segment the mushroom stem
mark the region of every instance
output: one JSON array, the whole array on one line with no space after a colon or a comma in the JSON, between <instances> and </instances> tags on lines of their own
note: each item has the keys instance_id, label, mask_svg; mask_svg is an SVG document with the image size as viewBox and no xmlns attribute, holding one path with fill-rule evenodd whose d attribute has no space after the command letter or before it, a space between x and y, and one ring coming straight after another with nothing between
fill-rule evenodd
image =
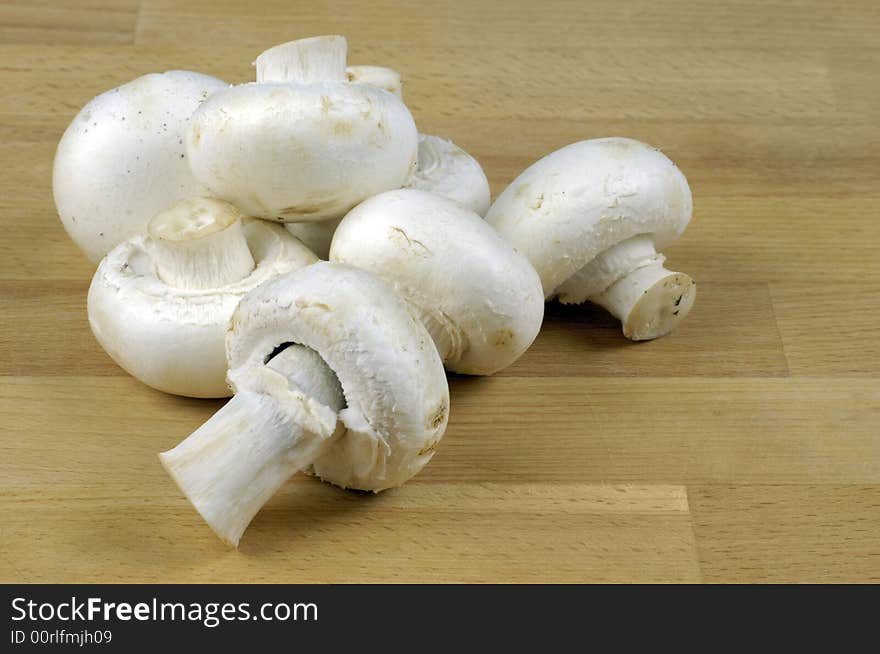
<instances>
[{"instance_id":1,"label":"mushroom stem","mask_svg":"<svg viewBox=\"0 0 880 654\"><path fill-rule=\"evenodd\" d=\"M347 45L344 36L330 35L296 40L273 47L260 54L255 61L257 83L297 83L308 84L325 81L347 81L346 63Z\"/></svg>"},{"instance_id":2,"label":"mushroom stem","mask_svg":"<svg viewBox=\"0 0 880 654\"><path fill-rule=\"evenodd\" d=\"M244 234L239 212L231 205L222 201L205 198L193 198L182 202L170 209L155 216L148 226L148 231L152 241L152 254L158 277L170 286L181 289L207 289L218 288L242 280L254 270L255 263Z\"/></svg>"},{"instance_id":3,"label":"mushroom stem","mask_svg":"<svg viewBox=\"0 0 880 654\"><path fill-rule=\"evenodd\" d=\"M686 274L668 270L663 265L666 257L656 252L652 236L643 234L626 240L608 249L580 270L559 287L557 294L563 304L579 303L588 300L602 306L622 322L624 335L631 340L647 340L657 338L670 332L688 314L696 295L696 283Z\"/></svg>"},{"instance_id":4,"label":"mushroom stem","mask_svg":"<svg viewBox=\"0 0 880 654\"><path fill-rule=\"evenodd\" d=\"M348 66L346 70L348 81L353 82L367 83L387 91L402 99L402 82L400 73L395 70L386 67L367 65L361 65L357 66Z\"/></svg>"},{"instance_id":5,"label":"mushroom stem","mask_svg":"<svg viewBox=\"0 0 880 654\"><path fill-rule=\"evenodd\" d=\"M315 351L301 345L290 345L267 363L266 367L283 375L287 381L287 388L294 398L299 394L298 410L285 410L291 396L279 399L272 394L255 390L240 391L217 413L176 447L159 455L163 466L216 534L229 545L237 546L241 535L258 511L294 473L311 465L341 433L334 420L331 425L318 414L329 411L337 414L345 405L338 379Z\"/></svg>"}]
</instances>

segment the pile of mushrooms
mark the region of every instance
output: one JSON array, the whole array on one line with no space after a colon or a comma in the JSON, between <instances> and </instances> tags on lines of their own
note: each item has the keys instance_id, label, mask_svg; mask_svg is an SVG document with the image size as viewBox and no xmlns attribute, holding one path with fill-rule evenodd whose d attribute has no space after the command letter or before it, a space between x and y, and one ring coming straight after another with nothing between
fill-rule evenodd
<instances>
[{"instance_id":1,"label":"pile of mushrooms","mask_svg":"<svg viewBox=\"0 0 880 654\"><path fill-rule=\"evenodd\" d=\"M320 36L278 45L256 57L256 82L234 85L189 70L146 75L96 97L76 115L57 146L52 185L58 213L72 240L98 265L88 293L88 319L95 337L112 359L139 381L167 393L202 398L234 396L211 418L159 460L217 536L234 547L257 512L294 473L303 472L342 487L376 492L403 484L431 461L451 415L446 371L489 376L515 363L539 335L546 300L598 303L621 321L625 337L642 341L666 335L687 315L695 298L695 284L687 275L665 269L660 251L684 232L692 214L692 197L684 174L659 150L628 138L601 138L571 144L531 165L491 204L488 180L477 160L447 139L420 133L403 99L400 73L381 66L348 66L343 36Z\"/></svg>"}]
</instances>

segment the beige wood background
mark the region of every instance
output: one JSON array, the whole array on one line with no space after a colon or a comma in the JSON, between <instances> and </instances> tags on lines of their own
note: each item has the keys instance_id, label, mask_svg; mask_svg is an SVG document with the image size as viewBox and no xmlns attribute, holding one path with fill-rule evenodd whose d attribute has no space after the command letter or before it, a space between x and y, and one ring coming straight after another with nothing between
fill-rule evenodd
<instances>
[{"instance_id":1,"label":"beige wood background","mask_svg":"<svg viewBox=\"0 0 880 654\"><path fill-rule=\"evenodd\" d=\"M0 2L0 296L0 582L185 581L880 581L880 175L880 11L876 2L583 0L331 3L223 0ZM695 310L678 332L655 342L632 345L600 310L549 305L543 333L519 363L493 378L451 378L452 412L446 439L432 463L411 484L375 497L348 493L309 479L294 478L255 520L237 552L224 548L180 495L155 458L205 420L222 403L165 396L124 375L97 346L86 323L85 295L93 268L65 236L50 196L54 145L77 110L93 96L143 73L188 67L238 82L250 80L254 55L278 42L325 32L348 36L352 62L395 66L405 74L407 100L422 131L452 138L482 161L496 194L526 165L560 146L589 137L626 134L661 147L690 178L696 217L682 240L666 251L672 268L689 272L700 284Z\"/></svg>"}]
</instances>

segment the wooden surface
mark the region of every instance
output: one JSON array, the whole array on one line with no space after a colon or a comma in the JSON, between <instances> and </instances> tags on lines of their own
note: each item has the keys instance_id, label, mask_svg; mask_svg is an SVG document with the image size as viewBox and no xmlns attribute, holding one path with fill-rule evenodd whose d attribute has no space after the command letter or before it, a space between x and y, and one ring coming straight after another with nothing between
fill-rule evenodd
<instances>
[{"instance_id":1,"label":"wooden surface","mask_svg":"<svg viewBox=\"0 0 880 654\"><path fill-rule=\"evenodd\" d=\"M0 582L185 581L880 581L880 154L880 13L875 2L642 0L416 3L381 1L324 8L321 3L151 0L0 2L0 161L0 296ZM160 468L155 454L179 442L222 404L165 396L124 375L97 346L86 323L85 294L93 268L66 237L53 207L50 178L54 147L67 123L90 97L143 73L175 68L197 69L237 83L251 79L254 55L279 41L325 33L348 35L352 62L395 66L405 74L406 98L422 131L452 138L482 161L496 194L527 164L564 144L590 137L624 134L661 147L686 172L695 198L695 218L683 238L667 251L671 268L690 273L700 284L695 310L679 330L664 339L639 345L626 342L615 322L595 308L549 305L543 333L522 360L494 378L451 378L452 410L447 436L432 463L406 487L371 497L295 477L258 515L237 551L225 549Z\"/></svg>"}]
</instances>

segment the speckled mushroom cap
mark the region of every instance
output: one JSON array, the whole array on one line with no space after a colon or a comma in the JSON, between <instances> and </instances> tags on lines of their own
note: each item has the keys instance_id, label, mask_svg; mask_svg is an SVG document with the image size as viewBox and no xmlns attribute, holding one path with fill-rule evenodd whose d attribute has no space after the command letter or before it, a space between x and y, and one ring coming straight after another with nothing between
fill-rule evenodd
<instances>
[{"instance_id":1,"label":"speckled mushroom cap","mask_svg":"<svg viewBox=\"0 0 880 654\"><path fill-rule=\"evenodd\" d=\"M270 49L258 57L258 81L229 88L214 95L194 113L185 139L192 173L216 195L236 205L250 215L287 222L319 221L339 217L364 198L402 185L415 165L417 154L417 131L411 114L398 96L368 83L350 82L345 70L346 41L343 37L328 36L296 41Z\"/></svg>"},{"instance_id":2,"label":"speckled mushroom cap","mask_svg":"<svg viewBox=\"0 0 880 654\"><path fill-rule=\"evenodd\" d=\"M583 141L566 146L537 161L516 178L494 202L485 220L529 259L541 278L545 296L550 298L562 283L608 248L639 234L651 234L658 250L678 238L689 223L692 212L692 196L685 177L672 161L658 150L634 139L612 137Z\"/></svg>"},{"instance_id":3,"label":"speckled mushroom cap","mask_svg":"<svg viewBox=\"0 0 880 654\"><path fill-rule=\"evenodd\" d=\"M227 365L225 347L225 336L229 320L240 299L258 285L281 274L317 262L317 257L281 227L261 220L245 219L242 228L256 266L248 275L239 281L218 288L198 289L183 289L170 286L158 277L152 257L150 237L139 235L125 241L112 250L96 270L88 294L88 317L94 336L114 361L133 376L156 389L173 394L204 398L229 396L231 392L226 382Z\"/></svg>"},{"instance_id":4,"label":"speckled mushroom cap","mask_svg":"<svg viewBox=\"0 0 880 654\"><path fill-rule=\"evenodd\" d=\"M68 234L92 261L97 262L110 250L128 237L145 233L147 223L158 213L189 197L207 194L207 190L191 173L185 157L184 133L186 124L198 105L213 93L229 85L219 79L190 71L174 70L159 74L148 74L98 96L85 105L67 128L58 145L53 169L53 192L58 213Z\"/></svg>"},{"instance_id":5,"label":"speckled mushroom cap","mask_svg":"<svg viewBox=\"0 0 880 654\"><path fill-rule=\"evenodd\" d=\"M449 408L448 386L442 364L428 333L409 308L386 283L370 273L341 264L321 262L270 281L248 294L236 308L227 337L230 383L238 391L244 388L271 393L271 389L251 389L258 380L279 377L260 374L265 368L264 363L278 347L288 342L303 345L317 352L339 379L347 406L338 414L347 431L312 466L320 478L343 487L376 491L400 485L419 471L431 458L447 424Z\"/></svg>"},{"instance_id":6,"label":"speckled mushroom cap","mask_svg":"<svg viewBox=\"0 0 880 654\"><path fill-rule=\"evenodd\" d=\"M425 191L402 189L380 194L364 202L347 214L335 232L330 251L330 260L346 263L372 271L393 285L396 290L413 305L428 328L448 369L465 374L491 374L511 364L530 346L540 329L544 303L539 279L529 262L503 239L479 216L456 202Z\"/></svg>"}]
</instances>

